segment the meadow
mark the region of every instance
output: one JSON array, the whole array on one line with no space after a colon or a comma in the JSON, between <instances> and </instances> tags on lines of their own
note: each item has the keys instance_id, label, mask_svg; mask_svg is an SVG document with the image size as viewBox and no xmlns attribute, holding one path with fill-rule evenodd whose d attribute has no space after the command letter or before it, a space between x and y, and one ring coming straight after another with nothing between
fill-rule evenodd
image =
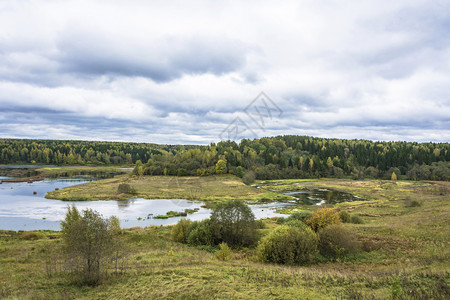
<instances>
[{"instance_id":1,"label":"meadow","mask_svg":"<svg viewBox=\"0 0 450 300\"><path fill-rule=\"evenodd\" d=\"M253 249L235 249L228 261L219 261L213 253L218 250L210 247L196 248L171 241L170 236L171 227L136 228L124 230L120 237L126 249L118 272L111 268L106 279L98 286L79 286L72 283L70 274L64 271L64 261L58 258L58 250L62 242L59 232L15 232L1 231L0 236L0 297L7 299L68 299L72 298L89 299L133 299L156 298L179 299L203 299L212 297L218 299L299 299L447 299L450 295L450 246L449 231L450 225L449 182L380 181L376 180L354 181L345 180L335 181L320 180L314 181L290 180L265 182L267 188L284 185L331 187L355 193L368 200L336 204L334 209L345 210L362 218L363 224L345 224L355 235L362 245L363 251L332 261L319 256L316 262L308 266L284 266L259 263ZM265 235L278 225L276 219L266 219L264 229L260 229L260 234Z\"/></svg>"},{"instance_id":2,"label":"meadow","mask_svg":"<svg viewBox=\"0 0 450 300\"><path fill-rule=\"evenodd\" d=\"M260 201L271 201L292 199L291 197L271 191L258 189L245 185L238 177L231 175L226 175L204 176L203 177L193 176L178 177L174 176L133 176L123 175L108 179L70 187L62 190L49 192L46 197L51 199L70 200L117 200L135 198L158 199L184 199L206 201L222 201L230 199L236 199ZM120 184L127 184L135 191L132 193L121 193L118 188Z\"/></svg>"}]
</instances>

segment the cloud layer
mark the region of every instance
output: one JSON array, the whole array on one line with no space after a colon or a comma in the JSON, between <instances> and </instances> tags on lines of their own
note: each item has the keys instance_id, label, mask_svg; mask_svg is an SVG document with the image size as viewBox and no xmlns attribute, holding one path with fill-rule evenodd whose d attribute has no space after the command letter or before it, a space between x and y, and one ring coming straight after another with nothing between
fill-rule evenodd
<instances>
[{"instance_id":1,"label":"cloud layer","mask_svg":"<svg viewBox=\"0 0 450 300\"><path fill-rule=\"evenodd\" d=\"M405 0L382 3L378 1L245 1L228 1L224 4L207 1L191 1L188 9L185 2L127 1L35 1L5 1L0 4L0 137L135 141L161 143L187 143L204 144L218 140L229 124L238 116L250 130L240 133L244 137L289 134L303 134L316 136L381 140L450 141L450 7L446 1ZM263 129L242 111L261 91L265 92L284 113L265 120ZM261 117L269 112L260 107Z\"/></svg>"}]
</instances>

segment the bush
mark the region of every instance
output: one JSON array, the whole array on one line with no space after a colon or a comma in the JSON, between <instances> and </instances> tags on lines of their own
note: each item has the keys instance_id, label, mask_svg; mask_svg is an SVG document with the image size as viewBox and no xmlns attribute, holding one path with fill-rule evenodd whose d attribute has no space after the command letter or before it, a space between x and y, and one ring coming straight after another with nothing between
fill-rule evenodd
<instances>
[{"instance_id":1,"label":"bush","mask_svg":"<svg viewBox=\"0 0 450 300\"><path fill-rule=\"evenodd\" d=\"M264 262L293 265L311 263L317 255L317 248L318 242L317 235L309 228L301 229L294 227L282 225L271 232L259 242L257 251L259 259Z\"/></svg>"},{"instance_id":2,"label":"bush","mask_svg":"<svg viewBox=\"0 0 450 300\"><path fill-rule=\"evenodd\" d=\"M309 228L308 227L308 225L307 225L303 222L299 220L286 220L286 223L285 221L284 225L294 227L301 229Z\"/></svg>"},{"instance_id":3,"label":"bush","mask_svg":"<svg viewBox=\"0 0 450 300\"><path fill-rule=\"evenodd\" d=\"M319 250L322 255L327 257L338 258L350 253L356 253L359 249L359 245L355 238L353 234L347 230L341 225L333 224L322 229L319 233Z\"/></svg>"},{"instance_id":4,"label":"bush","mask_svg":"<svg viewBox=\"0 0 450 300\"><path fill-rule=\"evenodd\" d=\"M232 247L246 246L250 246L256 242L257 238L257 233L255 221L255 217L249 206L242 201L237 199L217 204L213 209L210 220L211 220L210 225L215 238L217 237L216 243L225 242Z\"/></svg>"},{"instance_id":5,"label":"bush","mask_svg":"<svg viewBox=\"0 0 450 300\"><path fill-rule=\"evenodd\" d=\"M297 212L290 215L287 219L287 221L296 220L300 220L298 221L306 222L304 221L312 216L312 213L309 211L300 211L302 212Z\"/></svg>"},{"instance_id":6,"label":"bush","mask_svg":"<svg viewBox=\"0 0 450 300\"><path fill-rule=\"evenodd\" d=\"M244 174L245 176L245 171L243 167L242 166L238 166L236 169L236 176L240 178L243 178Z\"/></svg>"},{"instance_id":7,"label":"bush","mask_svg":"<svg viewBox=\"0 0 450 300\"><path fill-rule=\"evenodd\" d=\"M214 236L209 219L204 219L206 220L192 222L191 226L188 227L187 232L187 243L194 246L200 246L202 245L211 246L215 245L215 240L218 239Z\"/></svg>"},{"instance_id":8,"label":"bush","mask_svg":"<svg viewBox=\"0 0 450 300\"><path fill-rule=\"evenodd\" d=\"M407 206L410 207L419 207L421 206L421 202L420 202L417 200L413 200L409 202Z\"/></svg>"},{"instance_id":9,"label":"bush","mask_svg":"<svg viewBox=\"0 0 450 300\"><path fill-rule=\"evenodd\" d=\"M286 218L282 217L276 217L276 223L280 225L283 224L286 220Z\"/></svg>"},{"instance_id":10,"label":"bush","mask_svg":"<svg viewBox=\"0 0 450 300\"><path fill-rule=\"evenodd\" d=\"M339 216L342 222L345 223L350 223L351 221L351 217L350 213L349 213L346 211L340 211L339 214Z\"/></svg>"},{"instance_id":11,"label":"bush","mask_svg":"<svg viewBox=\"0 0 450 300\"><path fill-rule=\"evenodd\" d=\"M362 219L359 215L352 215L351 218L351 223L356 224L362 224L364 223Z\"/></svg>"},{"instance_id":12,"label":"bush","mask_svg":"<svg viewBox=\"0 0 450 300\"><path fill-rule=\"evenodd\" d=\"M29 231L31 232L24 232L20 234L20 239L27 240L36 240L46 238L46 235L43 233L39 232L35 232Z\"/></svg>"},{"instance_id":13,"label":"bush","mask_svg":"<svg viewBox=\"0 0 450 300\"><path fill-rule=\"evenodd\" d=\"M243 183L247 185L249 185L253 183L255 181L256 177L255 173L252 171L247 171L242 178Z\"/></svg>"},{"instance_id":14,"label":"bush","mask_svg":"<svg viewBox=\"0 0 450 300\"><path fill-rule=\"evenodd\" d=\"M306 223L316 232L325 227L332 224L342 224L341 220L339 216L335 211L330 208L322 208L313 212L311 217L306 220Z\"/></svg>"},{"instance_id":15,"label":"bush","mask_svg":"<svg viewBox=\"0 0 450 300\"><path fill-rule=\"evenodd\" d=\"M99 213L91 209L83 210L81 215L75 206L69 207L65 218L61 223L63 240L65 245L65 251L68 256L73 262L75 270L74 274L78 275L80 283L87 284L97 284L101 278L102 270L106 269L106 265L112 254L114 248L119 252L119 245L114 242L114 234L111 230L109 220L103 219Z\"/></svg>"},{"instance_id":16,"label":"bush","mask_svg":"<svg viewBox=\"0 0 450 300\"><path fill-rule=\"evenodd\" d=\"M219 245L220 249L219 250L215 252L215 254L216 258L220 260L225 261L229 260L231 258L232 250L228 246L226 243L222 243Z\"/></svg>"},{"instance_id":17,"label":"bush","mask_svg":"<svg viewBox=\"0 0 450 300\"><path fill-rule=\"evenodd\" d=\"M256 219L255 224L257 229L265 229L266 227L266 226L265 222L261 219L257 220Z\"/></svg>"},{"instance_id":18,"label":"bush","mask_svg":"<svg viewBox=\"0 0 450 300\"><path fill-rule=\"evenodd\" d=\"M173 241L183 243L187 243L187 239L189 231L188 231L190 226L192 225L192 221L188 219L182 219L172 228L171 233L171 237Z\"/></svg>"},{"instance_id":19,"label":"bush","mask_svg":"<svg viewBox=\"0 0 450 300\"><path fill-rule=\"evenodd\" d=\"M134 194L136 193L135 189L130 186L130 184L124 183L120 183L118 187L118 193L130 194Z\"/></svg>"},{"instance_id":20,"label":"bush","mask_svg":"<svg viewBox=\"0 0 450 300\"><path fill-rule=\"evenodd\" d=\"M111 216L108 221L109 223L109 229L112 235L118 235L122 233L122 228L121 230L120 222L119 218L115 216Z\"/></svg>"}]
</instances>

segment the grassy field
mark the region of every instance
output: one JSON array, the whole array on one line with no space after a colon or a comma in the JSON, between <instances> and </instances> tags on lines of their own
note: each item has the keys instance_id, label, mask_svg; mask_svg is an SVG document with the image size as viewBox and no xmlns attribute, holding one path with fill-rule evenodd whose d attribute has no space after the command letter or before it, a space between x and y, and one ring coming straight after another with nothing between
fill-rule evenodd
<instances>
[{"instance_id":1,"label":"grassy field","mask_svg":"<svg viewBox=\"0 0 450 300\"><path fill-rule=\"evenodd\" d=\"M71 285L68 274L59 271L49 276L46 271L46 259L55 255L51 250L62 243L58 232L44 232L44 238L36 240L26 240L22 233L0 231L0 298L13 299L147 299L152 298L185 299L253 299L257 297L263 299L443 299L450 297L450 240L449 236L450 216L449 182L329 181L306 182L286 181L278 184L331 187L354 193L371 200L337 204L334 208L358 215L363 219L364 224L345 224L365 246L364 251L333 262L319 258L315 264L301 267L269 265L257 262L253 248L234 251L231 261L219 261L213 253L170 241L170 227L155 227L127 230L120 236L127 248L127 257L122 275L111 275L97 287ZM261 230L262 235L279 225L273 220L266 220L266 229Z\"/></svg>"},{"instance_id":2,"label":"grassy field","mask_svg":"<svg viewBox=\"0 0 450 300\"><path fill-rule=\"evenodd\" d=\"M230 175L199 177L146 176L141 177L124 175L113 178L70 187L66 188L62 190L49 192L46 197L51 199L70 200L116 200L134 198L163 199L192 199L204 201L218 201L230 199L259 200L274 200L291 199L291 197L274 192L255 188L246 185L237 177ZM137 192L133 194L118 193L118 185L124 183L128 184Z\"/></svg>"},{"instance_id":3,"label":"grassy field","mask_svg":"<svg viewBox=\"0 0 450 300\"><path fill-rule=\"evenodd\" d=\"M62 175L66 173L93 173L91 174L100 173L112 173L116 172L125 173L132 173L133 168L129 166L60 166L56 167L43 167L36 170L41 172L45 175Z\"/></svg>"}]
</instances>

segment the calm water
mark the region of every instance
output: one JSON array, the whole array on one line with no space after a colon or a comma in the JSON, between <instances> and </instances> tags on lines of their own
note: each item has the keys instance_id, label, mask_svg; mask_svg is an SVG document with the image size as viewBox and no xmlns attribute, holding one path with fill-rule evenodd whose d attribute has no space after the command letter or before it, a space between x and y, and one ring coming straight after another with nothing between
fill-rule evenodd
<instances>
[{"instance_id":1,"label":"calm water","mask_svg":"<svg viewBox=\"0 0 450 300\"><path fill-rule=\"evenodd\" d=\"M80 209L91 208L101 213L104 217L117 216L121 221L122 227L126 228L138 226L161 225L176 224L181 217L165 219L153 219L151 216L162 215L171 210L180 212L187 208L199 208L198 212L188 215L188 219L198 220L210 217L211 210L200 207L205 203L189 201L184 199L160 199L156 200L142 199L133 199L121 201L91 201L73 202L48 199L43 198L46 193L57 188L61 189L73 185L89 182L90 180L80 178L60 179L48 179L32 183L21 182L17 183L9 183L3 182L0 186L0 229L13 230L34 230L43 229L60 230L60 222L65 216L67 206L73 204ZM250 205L257 218L284 216L275 212L275 208L282 206L293 205L289 203L271 203L259 205Z\"/></svg>"},{"instance_id":2,"label":"calm water","mask_svg":"<svg viewBox=\"0 0 450 300\"><path fill-rule=\"evenodd\" d=\"M319 188L313 189L304 189L299 191L283 192L284 194L292 196L296 198L298 202L308 205L313 205L332 204L344 202L349 202L364 199L355 195L348 193L335 190Z\"/></svg>"}]
</instances>

